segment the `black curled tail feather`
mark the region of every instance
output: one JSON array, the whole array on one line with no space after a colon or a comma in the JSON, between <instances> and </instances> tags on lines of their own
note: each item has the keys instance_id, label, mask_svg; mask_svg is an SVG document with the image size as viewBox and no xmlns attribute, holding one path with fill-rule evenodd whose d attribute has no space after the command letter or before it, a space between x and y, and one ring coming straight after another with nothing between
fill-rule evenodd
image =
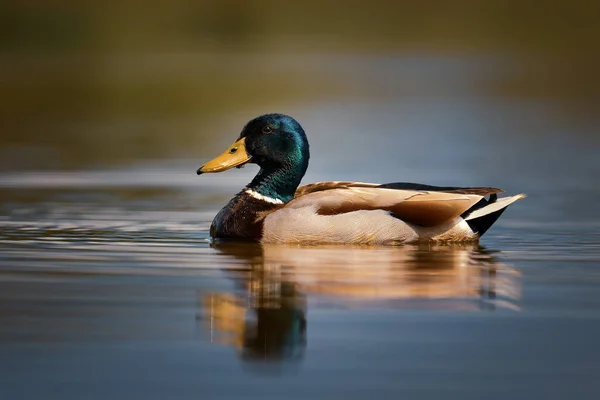
<instances>
[{"instance_id":1,"label":"black curled tail feather","mask_svg":"<svg viewBox=\"0 0 600 400\"><path fill-rule=\"evenodd\" d=\"M489 199L483 198L468 210L464 212L461 216L467 223L473 232L477 234L480 237L484 235L487 231L497 220L502 214L505 211L506 207L491 213L472 219L466 219L473 211L478 210L491 204L497 202L497 194L494 193L489 196Z\"/></svg>"},{"instance_id":2,"label":"black curled tail feather","mask_svg":"<svg viewBox=\"0 0 600 400\"><path fill-rule=\"evenodd\" d=\"M506 207L499 210L478 218L467 220L466 221L469 226L473 232L477 233L479 237L483 236L492 225L493 225L506 209Z\"/></svg>"}]
</instances>

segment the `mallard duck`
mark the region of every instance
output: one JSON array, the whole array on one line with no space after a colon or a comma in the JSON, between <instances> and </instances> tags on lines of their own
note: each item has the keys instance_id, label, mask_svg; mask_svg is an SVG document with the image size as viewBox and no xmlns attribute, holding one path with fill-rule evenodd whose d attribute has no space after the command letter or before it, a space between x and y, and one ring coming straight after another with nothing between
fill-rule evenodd
<instances>
[{"instance_id":1,"label":"mallard duck","mask_svg":"<svg viewBox=\"0 0 600 400\"><path fill-rule=\"evenodd\" d=\"M482 236L510 204L526 196L522 194L503 198L496 197L503 190L489 187L441 187L411 183L396 183L380 184L356 182L320 182L298 187L309 163L309 144L303 128L294 118L283 114L266 114L253 119L245 125L239 137L224 153L200 167L196 174L220 172L249 163L256 163L260 168L258 174L215 216L209 232L213 238L254 240L266 243L323 244L397 244L421 241L473 241Z\"/></svg>"}]
</instances>

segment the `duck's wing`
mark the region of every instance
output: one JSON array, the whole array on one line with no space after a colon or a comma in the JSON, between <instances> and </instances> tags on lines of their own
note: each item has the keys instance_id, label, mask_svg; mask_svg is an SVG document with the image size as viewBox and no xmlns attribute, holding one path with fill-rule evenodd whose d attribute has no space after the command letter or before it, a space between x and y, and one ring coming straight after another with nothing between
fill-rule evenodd
<instances>
[{"instance_id":1,"label":"duck's wing","mask_svg":"<svg viewBox=\"0 0 600 400\"><path fill-rule=\"evenodd\" d=\"M474 194L483 196L495 194L503 192L502 189L487 187L465 187L443 186L436 186L416 183L400 182L381 184L359 182L345 181L333 181L331 182L318 182L298 187L295 193L295 198L302 196L309 193L333 189L356 187L381 188L394 189L451 193L468 194Z\"/></svg>"},{"instance_id":2,"label":"duck's wing","mask_svg":"<svg viewBox=\"0 0 600 400\"><path fill-rule=\"evenodd\" d=\"M301 187L297 190L295 199L288 203L284 208L291 208L314 207L317 213L323 215L330 215L341 214L361 210L387 210L393 215L409 223L427 227L439 225L459 216L481 200L485 194L496 193L501 190L490 188L471 188L475 193L466 193L467 188L453 188L462 192L435 190L412 189L414 184L389 184L385 185L355 182L322 182ZM421 184L422 188L436 188Z\"/></svg>"}]
</instances>

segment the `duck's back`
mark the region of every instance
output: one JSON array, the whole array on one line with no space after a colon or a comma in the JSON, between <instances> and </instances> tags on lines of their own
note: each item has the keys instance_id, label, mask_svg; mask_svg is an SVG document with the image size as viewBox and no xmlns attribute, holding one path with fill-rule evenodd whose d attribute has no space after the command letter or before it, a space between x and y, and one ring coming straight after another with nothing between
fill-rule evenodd
<instances>
[{"instance_id":1,"label":"duck's back","mask_svg":"<svg viewBox=\"0 0 600 400\"><path fill-rule=\"evenodd\" d=\"M327 243L372 244L404 243L422 240L447 241L459 241L476 240L495 220L488 219L482 233L473 229L474 224L466 221L467 215L478 209L483 216L499 210L490 209L489 213L482 209L495 201L499 188L481 188L440 187L408 183L377 184L348 182L323 182L300 187L296 193L296 198L264 219L262 241L273 243ZM520 197L515 196L504 203L500 211ZM483 197L490 194L490 201Z\"/></svg>"}]
</instances>

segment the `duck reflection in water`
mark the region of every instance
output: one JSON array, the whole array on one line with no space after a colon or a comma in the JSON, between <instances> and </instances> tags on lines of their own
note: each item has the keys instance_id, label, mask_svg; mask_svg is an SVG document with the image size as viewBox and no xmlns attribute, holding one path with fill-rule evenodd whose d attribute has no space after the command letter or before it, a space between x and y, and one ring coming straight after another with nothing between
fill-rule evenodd
<instances>
[{"instance_id":1,"label":"duck reflection in water","mask_svg":"<svg viewBox=\"0 0 600 400\"><path fill-rule=\"evenodd\" d=\"M263 256L263 250L260 245L240 243L214 245L223 254L242 260L244 266L225 270L238 286L240 293L210 293L204 297L205 320L213 341L232 345L237 348L242 359L249 361L265 361L291 359L301 359L306 343L306 304L305 295L299 291L296 283L286 279L285 266L269 263Z\"/></svg>"},{"instance_id":2,"label":"duck reflection in water","mask_svg":"<svg viewBox=\"0 0 600 400\"><path fill-rule=\"evenodd\" d=\"M307 295L311 301L311 308L336 307L380 307L402 309L422 309L468 311L494 310L500 308L519 311L520 275L517 270L498 261L493 253L476 244L464 245L423 245L392 247L347 247L333 246L301 247L226 242L213 244L221 256L230 257L232 266L225 271L238 287L235 292L205 294L202 300L206 325L212 341L235 346L244 360L278 360L302 358L307 338Z\"/></svg>"}]
</instances>

